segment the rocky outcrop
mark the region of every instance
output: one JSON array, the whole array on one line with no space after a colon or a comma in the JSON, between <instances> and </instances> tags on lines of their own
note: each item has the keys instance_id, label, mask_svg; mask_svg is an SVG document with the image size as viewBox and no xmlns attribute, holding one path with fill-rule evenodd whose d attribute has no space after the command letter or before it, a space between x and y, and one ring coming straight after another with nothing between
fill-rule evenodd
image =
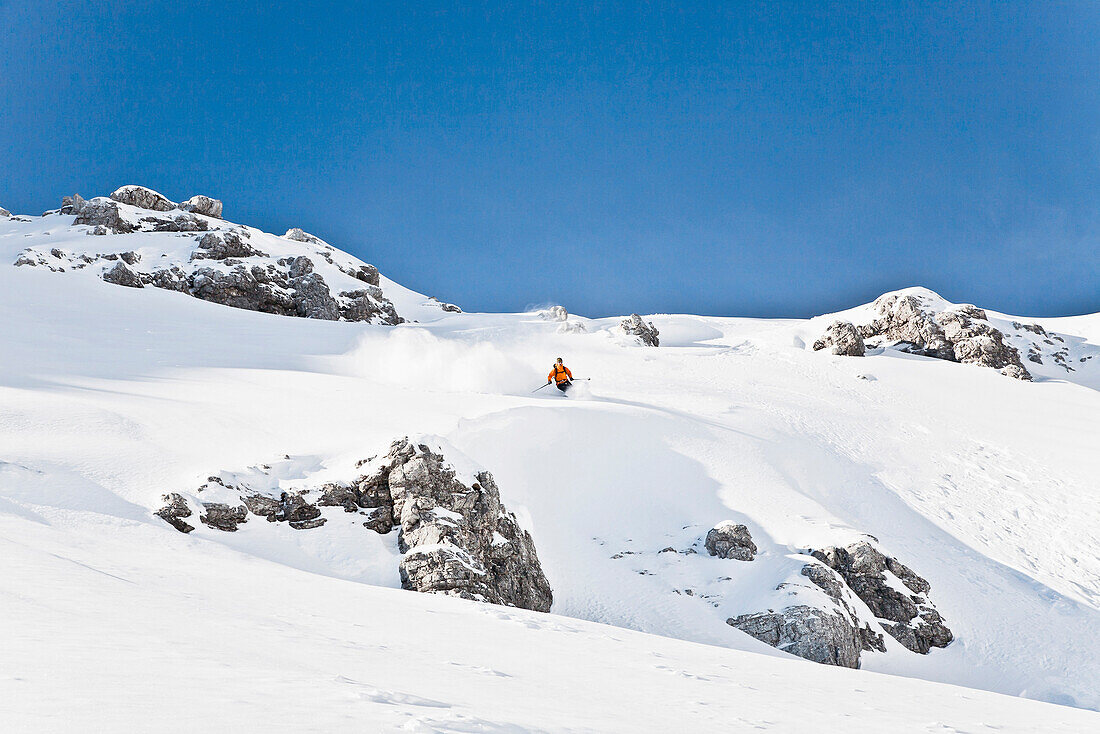
<instances>
[{"instance_id":1,"label":"rocky outcrop","mask_svg":"<svg viewBox=\"0 0 1100 734\"><path fill-rule=\"evenodd\" d=\"M842 613L805 605L789 606L780 612L757 613L738 616L727 620L728 624L772 646L814 662L851 668L859 668L862 644L858 631Z\"/></svg>"},{"instance_id":2,"label":"rocky outcrop","mask_svg":"<svg viewBox=\"0 0 1100 734\"><path fill-rule=\"evenodd\" d=\"M851 322L835 321L827 329L824 335L813 344L813 349L817 351L829 348L832 354L843 356L864 356L866 351L864 340L858 329Z\"/></svg>"},{"instance_id":3,"label":"rocky outcrop","mask_svg":"<svg viewBox=\"0 0 1100 734\"><path fill-rule=\"evenodd\" d=\"M282 237L295 241L320 245L326 244L319 238L311 234L305 232L300 228L291 228Z\"/></svg>"},{"instance_id":4,"label":"rocky outcrop","mask_svg":"<svg viewBox=\"0 0 1100 734\"><path fill-rule=\"evenodd\" d=\"M301 317L334 321L340 319L341 313L337 303L332 297L329 289L322 276L314 271L298 277L292 277L290 284L296 315Z\"/></svg>"},{"instance_id":5,"label":"rocky outcrop","mask_svg":"<svg viewBox=\"0 0 1100 734\"><path fill-rule=\"evenodd\" d=\"M162 498L166 503L164 507L160 508L155 514L181 532L188 533L194 530L194 526L184 521L185 518L191 517L192 513L185 500L179 493L169 493Z\"/></svg>"},{"instance_id":6,"label":"rocky outcrop","mask_svg":"<svg viewBox=\"0 0 1100 734\"><path fill-rule=\"evenodd\" d=\"M724 522L708 531L704 545L710 555L722 558L744 561L752 561L757 553L757 548L746 526L742 524L735 524L731 522Z\"/></svg>"},{"instance_id":7,"label":"rocky outcrop","mask_svg":"<svg viewBox=\"0 0 1100 734\"><path fill-rule=\"evenodd\" d=\"M257 277L257 273L243 265L238 265L228 272L212 268L200 268L194 271L190 278L190 294L197 298L238 308L282 315L297 314L294 300L288 292L276 284Z\"/></svg>"},{"instance_id":8,"label":"rocky outcrop","mask_svg":"<svg viewBox=\"0 0 1100 734\"><path fill-rule=\"evenodd\" d=\"M201 237L198 242L198 249L191 253L191 260L203 259L216 260L225 260L229 258L262 257L268 257L265 253L253 247L247 240L249 236L246 230L231 231L211 232Z\"/></svg>"},{"instance_id":9,"label":"rocky outcrop","mask_svg":"<svg viewBox=\"0 0 1100 734\"><path fill-rule=\"evenodd\" d=\"M885 645L881 634L860 616L853 592L833 569L818 563L803 565L799 575L811 583L793 580L780 584L777 589L809 603L790 603L778 612L771 610L741 615L727 620L729 624L779 649L819 663L855 668L860 666L861 654L866 651L885 652Z\"/></svg>"},{"instance_id":10,"label":"rocky outcrop","mask_svg":"<svg viewBox=\"0 0 1100 734\"><path fill-rule=\"evenodd\" d=\"M531 535L520 528L514 516L502 507L499 491L491 474L482 471L468 484L463 483L441 456L423 445L415 445L406 440L394 443L389 454L388 484L393 502L393 516L400 529L399 544L404 554L400 568L403 586L420 591L430 591L547 612L552 604L551 589L538 561Z\"/></svg>"},{"instance_id":11,"label":"rocky outcrop","mask_svg":"<svg viewBox=\"0 0 1100 734\"><path fill-rule=\"evenodd\" d=\"M110 283L127 287L138 288L142 288L144 285L139 275L134 271L123 261L119 259L114 266L103 273L103 280Z\"/></svg>"},{"instance_id":12,"label":"rocky outcrop","mask_svg":"<svg viewBox=\"0 0 1100 734\"><path fill-rule=\"evenodd\" d=\"M971 305L960 305L936 310L933 297L910 293L888 293L879 298L872 304L878 316L869 323L857 327L847 322L835 322L812 347L816 350L832 347L833 354L864 354L864 342L873 341L878 345L894 345L908 352L949 361L994 368L1016 379L1031 380L1031 375L1022 364L1018 350L1005 342L1004 334L989 323L987 315L983 310Z\"/></svg>"},{"instance_id":13,"label":"rocky outcrop","mask_svg":"<svg viewBox=\"0 0 1100 734\"><path fill-rule=\"evenodd\" d=\"M2 207L0 207L0 217L9 218L11 218L11 212Z\"/></svg>"},{"instance_id":14,"label":"rocky outcrop","mask_svg":"<svg viewBox=\"0 0 1100 734\"><path fill-rule=\"evenodd\" d=\"M942 617L928 599L930 584L895 558L887 557L868 542L863 541L844 548L834 547L814 551L812 555L837 572L858 597L865 603L887 632L912 651L926 655L932 647L946 647L954 638Z\"/></svg>"},{"instance_id":15,"label":"rocky outcrop","mask_svg":"<svg viewBox=\"0 0 1100 734\"><path fill-rule=\"evenodd\" d=\"M659 332L652 322L645 322L639 315L635 313L621 321L620 328L625 335L636 337L642 345L655 347L659 346Z\"/></svg>"},{"instance_id":16,"label":"rocky outcrop","mask_svg":"<svg viewBox=\"0 0 1100 734\"><path fill-rule=\"evenodd\" d=\"M178 205L179 209L193 213L220 219L222 216L223 202L203 195L195 195Z\"/></svg>"},{"instance_id":17,"label":"rocky outcrop","mask_svg":"<svg viewBox=\"0 0 1100 734\"><path fill-rule=\"evenodd\" d=\"M228 481L212 475L198 493L214 493L221 502L202 502L201 522L225 533L233 531L251 514L301 530L311 530L323 526L330 518L324 517L324 508L338 508L336 517L351 515L364 529L385 535L396 528L401 556L398 571L404 589L442 594L547 612L552 604L552 592L538 560L533 540L501 503L499 490L491 474L482 470L471 477L461 478L438 450L403 439L393 443L387 455L378 460L359 462L371 471L350 482L330 482L318 488L281 492L279 498L241 482ZM175 494L164 497L168 504L156 513L183 533L193 530L180 519L191 515L186 498Z\"/></svg>"},{"instance_id":18,"label":"rocky outcrop","mask_svg":"<svg viewBox=\"0 0 1100 734\"><path fill-rule=\"evenodd\" d=\"M391 301L385 298L380 288L372 285L366 288L340 292L340 314L346 321L359 321L380 323L388 325L396 325L404 322L403 318L399 316Z\"/></svg>"},{"instance_id":19,"label":"rocky outcrop","mask_svg":"<svg viewBox=\"0 0 1100 734\"><path fill-rule=\"evenodd\" d=\"M134 224L122 217L117 203L108 199L98 198L85 203L78 214L74 224L92 227L95 234L124 234L135 231Z\"/></svg>"},{"instance_id":20,"label":"rocky outcrop","mask_svg":"<svg viewBox=\"0 0 1100 734\"><path fill-rule=\"evenodd\" d=\"M247 522L248 511L244 505L232 506L222 503L203 503L204 512L200 516L200 521L212 528L227 532L236 531L238 525Z\"/></svg>"},{"instance_id":21,"label":"rocky outcrop","mask_svg":"<svg viewBox=\"0 0 1100 734\"><path fill-rule=\"evenodd\" d=\"M78 215L83 209L86 204L86 200L77 193L72 196L63 196L62 205L58 212L63 215Z\"/></svg>"},{"instance_id":22,"label":"rocky outcrop","mask_svg":"<svg viewBox=\"0 0 1100 734\"><path fill-rule=\"evenodd\" d=\"M110 194L110 199L120 203L126 204L143 209L166 212L176 208L175 204L159 193L143 186L128 185L119 188Z\"/></svg>"}]
</instances>

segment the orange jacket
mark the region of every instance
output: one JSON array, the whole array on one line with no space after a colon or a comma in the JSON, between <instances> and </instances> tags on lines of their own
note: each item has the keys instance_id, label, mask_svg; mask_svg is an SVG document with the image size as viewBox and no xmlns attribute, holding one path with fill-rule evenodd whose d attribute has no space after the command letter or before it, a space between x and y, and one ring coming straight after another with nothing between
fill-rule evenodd
<instances>
[{"instance_id":1,"label":"orange jacket","mask_svg":"<svg viewBox=\"0 0 1100 734\"><path fill-rule=\"evenodd\" d=\"M572 380L572 374L570 370L563 365L555 363L555 364L548 376L548 382L553 380L559 384L568 380Z\"/></svg>"}]
</instances>

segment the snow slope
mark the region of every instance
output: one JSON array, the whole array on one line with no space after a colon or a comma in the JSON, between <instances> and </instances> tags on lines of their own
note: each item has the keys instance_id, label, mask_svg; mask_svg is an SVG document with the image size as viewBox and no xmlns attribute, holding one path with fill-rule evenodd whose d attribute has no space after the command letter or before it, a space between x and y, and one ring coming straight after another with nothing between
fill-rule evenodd
<instances>
[{"instance_id":1,"label":"snow slope","mask_svg":"<svg viewBox=\"0 0 1100 734\"><path fill-rule=\"evenodd\" d=\"M586 320L587 333L564 333L532 314L433 314L432 322L391 327L290 318L227 308L168 291L112 286L89 274L0 267L0 528L10 575L0 617L17 634L0 659L0 720L23 730L66 730L74 719L117 731L156 718L157 729L192 728L195 722L323 730L363 727L456 731L699 729L756 725L777 730L948 730L1085 731L1100 726L1094 713L973 690L1099 709L1100 647L1093 632L1100 622L1098 366L1100 315L1044 320L991 314L991 318L1038 324L1071 340L1075 371L1044 364L1029 385L990 371L886 350L865 358L841 358L805 349L835 316L807 321L655 316L662 347L634 347L616 331L617 319ZM531 531L556 598L551 616L397 591L396 539L334 526L302 532L255 522L225 534L202 525L185 537L152 515L166 491L188 492L222 471L294 488L325 481L405 435L430 434L459 452L448 458L492 470L508 506ZM948 648L920 657L887 637L887 653L864 653L862 671L839 670L794 659L728 626L726 618L784 603L776 585L798 575L808 548L846 544L869 535L932 583L931 596L957 638ZM0 221L0 263L11 263L30 243L75 251L91 240L164 237L160 232L88 238L56 216ZM748 525L761 552L751 564L694 554L709 528L727 519ZM536 388L559 354L585 382L569 400ZM119 686L130 694L101 703Z\"/></svg>"}]
</instances>

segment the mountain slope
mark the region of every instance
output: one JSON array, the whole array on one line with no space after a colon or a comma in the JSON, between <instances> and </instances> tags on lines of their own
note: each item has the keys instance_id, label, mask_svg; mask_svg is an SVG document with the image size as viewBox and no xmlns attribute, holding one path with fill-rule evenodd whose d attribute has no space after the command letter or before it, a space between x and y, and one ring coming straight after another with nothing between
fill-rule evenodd
<instances>
[{"instance_id":1,"label":"mountain slope","mask_svg":"<svg viewBox=\"0 0 1100 734\"><path fill-rule=\"evenodd\" d=\"M350 700L395 724L438 714L416 697L449 704L437 728L476 728L467 716L532 728L626 729L652 720L643 700L677 702L676 715L701 727L749 711L791 731L824 714L858 716L869 731L889 724L920 730L927 711L964 729L981 721L1083 728L1091 715L868 673L855 674L794 660L726 624L727 619L820 594L799 575L813 550L871 538L931 583L929 596L956 636L949 647L918 656L885 634L885 652L864 651L863 668L1096 709L1099 649L1091 634L1100 618L1100 559L1097 555L1097 360L1079 361L1073 373L1044 363L1032 384L1006 379L996 372L884 348L865 358L838 357L806 348L838 314L804 322L653 315L661 347L634 347L614 319L572 319L587 330L565 332L534 314L459 314L383 289L399 308L423 308L424 323L393 326L300 319L229 308L158 288L135 289L37 267L0 267L0 320L5 330L0 372L0 519L22 576L3 613L10 625L28 624L5 685L16 686L36 654L69 662L65 690L75 703L104 695L88 669L149 669L182 683L199 679L221 713L260 690L313 692L322 701ZM464 460L493 471L505 502L532 534L556 600L550 617L370 588L399 585L395 537L249 522L234 534L200 526L185 538L152 514L167 492L194 492L210 475L278 465L285 489L329 481L401 436L438 435ZM74 242L163 236L163 232L92 236L70 231L63 215L0 223L0 258L13 263L27 247L76 250ZM759 552L751 563L708 556L702 545L709 529L727 520L746 525ZM1037 322L1070 340L1077 360L1097 352L1100 318L1094 315ZM585 382L567 399L535 389L559 354ZM485 641L522 626L509 644L541 652L534 672L500 668L511 653ZM400 629L402 664L355 646ZM570 703L551 711L533 701L538 690L560 690ZM517 707L502 710L481 687L486 674ZM673 656L672 670L641 668L637 654ZM178 671L158 657L166 639L178 639ZM621 702L615 720L594 713L599 695ZM53 700L44 668L27 702ZM572 621L567 616L684 640L658 639ZM339 723L320 707L310 706L311 721ZM464 684L445 696L438 688L457 674ZM144 713L134 705L116 712L132 723ZM849 691L852 685L871 692L874 705ZM428 622L433 613L454 615L448 625ZM900 699L922 705L886 714ZM358 672L321 660L320 649ZM239 668L256 670L256 680L236 679ZM101 639L86 652L76 640Z\"/></svg>"}]
</instances>

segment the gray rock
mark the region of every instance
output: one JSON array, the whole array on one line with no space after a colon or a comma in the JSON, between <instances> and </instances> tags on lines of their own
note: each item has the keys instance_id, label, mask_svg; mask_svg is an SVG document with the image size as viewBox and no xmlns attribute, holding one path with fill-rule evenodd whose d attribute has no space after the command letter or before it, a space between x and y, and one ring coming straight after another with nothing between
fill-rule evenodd
<instances>
[{"instance_id":1,"label":"gray rock","mask_svg":"<svg viewBox=\"0 0 1100 734\"><path fill-rule=\"evenodd\" d=\"M728 619L727 623L774 647L815 662L851 668L860 668L860 655L863 643L858 631L842 613L804 605L786 607L779 613L772 612L747 614Z\"/></svg>"},{"instance_id":2,"label":"gray rock","mask_svg":"<svg viewBox=\"0 0 1100 734\"><path fill-rule=\"evenodd\" d=\"M202 195L196 195L179 204L179 209L214 218L222 218L222 213L223 205L222 201Z\"/></svg>"},{"instance_id":3,"label":"gray rock","mask_svg":"<svg viewBox=\"0 0 1100 734\"><path fill-rule=\"evenodd\" d=\"M866 350L863 338L858 329L851 322L835 321L827 329L824 335L813 344L813 349L817 351L828 347L833 355L865 357Z\"/></svg>"},{"instance_id":4,"label":"gray rock","mask_svg":"<svg viewBox=\"0 0 1100 734\"><path fill-rule=\"evenodd\" d=\"M304 276L314 272L314 265L311 259L305 256L298 256L291 261L289 268L289 274L291 278L296 278Z\"/></svg>"},{"instance_id":5,"label":"gray rock","mask_svg":"<svg viewBox=\"0 0 1100 734\"><path fill-rule=\"evenodd\" d=\"M172 232L195 232L208 230L209 226L207 222L191 213L185 212L168 218L152 216L140 217L136 228L141 231Z\"/></svg>"},{"instance_id":6,"label":"gray rock","mask_svg":"<svg viewBox=\"0 0 1100 734\"><path fill-rule=\"evenodd\" d=\"M248 511L245 505L233 506L221 503L203 503L205 513L200 515L200 521L212 528L227 532L236 531L239 524L247 522Z\"/></svg>"},{"instance_id":7,"label":"gray rock","mask_svg":"<svg viewBox=\"0 0 1100 734\"><path fill-rule=\"evenodd\" d=\"M59 213L63 215L78 215L86 204L86 200L77 193L72 196L64 196L62 204Z\"/></svg>"},{"instance_id":8,"label":"gray rock","mask_svg":"<svg viewBox=\"0 0 1100 734\"><path fill-rule=\"evenodd\" d=\"M0 217L9 218L12 216L10 211L9 211L2 207L0 207Z\"/></svg>"},{"instance_id":9,"label":"gray rock","mask_svg":"<svg viewBox=\"0 0 1100 734\"><path fill-rule=\"evenodd\" d=\"M160 211L169 211L176 208L175 204L157 192L145 187L134 185L128 185L119 188L110 195L111 199L118 202L145 209Z\"/></svg>"},{"instance_id":10,"label":"gray rock","mask_svg":"<svg viewBox=\"0 0 1100 734\"><path fill-rule=\"evenodd\" d=\"M364 264L355 269L352 274L356 279L373 286L379 286L380 282L380 275L378 269L372 265Z\"/></svg>"},{"instance_id":11,"label":"gray rock","mask_svg":"<svg viewBox=\"0 0 1100 734\"><path fill-rule=\"evenodd\" d=\"M749 531L745 525L726 522L712 528L708 533L705 540L705 546L710 555L722 558L744 561L752 561L757 551L757 547L752 540Z\"/></svg>"},{"instance_id":12,"label":"gray rock","mask_svg":"<svg viewBox=\"0 0 1100 734\"><path fill-rule=\"evenodd\" d=\"M147 278L143 277L143 281L148 285L163 289L181 292L187 292L189 287L186 274L177 266L173 266L172 268L157 270L150 274Z\"/></svg>"},{"instance_id":13,"label":"gray rock","mask_svg":"<svg viewBox=\"0 0 1100 734\"><path fill-rule=\"evenodd\" d=\"M862 541L844 548L834 547L814 551L812 555L836 571L879 620L884 620L883 627L897 640L914 652L927 654L931 647L946 647L954 638L943 619L928 599L930 584L898 560L884 555L868 542ZM913 593L907 594L900 591L889 580L891 575Z\"/></svg>"},{"instance_id":14,"label":"gray rock","mask_svg":"<svg viewBox=\"0 0 1100 734\"><path fill-rule=\"evenodd\" d=\"M253 247L239 232L230 230L222 232L211 232L202 236L198 241L198 249L192 252L191 259L224 260L228 258L267 257L265 253Z\"/></svg>"},{"instance_id":15,"label":"gray rock","mask_svg":"<svg viewBox=\"0 0 1100 734\"><path fill-rule=\"evenodd\" d=\"M366 288L353 291L344 291L339 294L342 301L340 308L341 316L348 321L358 321L371 322L389 325L395 325L405 322L398 314L392 302L385 298L380 288L372 286Z\"/></svg>"},{"instance_id":16,"label":"gray rock","mask_svg":"<svg viewBox=\"0 0 1100 734\"><path fill-rule=\"evenodd\" d=\"M659 346L659 332L652 322L644 322L640 316L635 313L621 321L620 327L625 334L638 337L643 345L655 347Z\"/></svg>"},{"instance_id":17,"label":"gray rock","mask_svg":"<svg viewBox=\"0 0 1100 734\"><path fill-rule=\"evenodd\" d=\"M86 225L97 229L101 227L107 232L118 234L123 234L133 232L135 228L134 224L123 218L116 202L102 198L97 198L86 202L74 221L74 225Z\"/></svg>"},{"instance_id":18,"label":"gray rock","mask_svg":"<svg viewBox=\"0 0 1100 734\"><path fill-rule=\"evenodd\" d=\"M177 493L163 495L162 499L166 502L165 506L155 512L155 514L181 532L188 533L194 530L193 526L183 520L193 515L185 499Z\"/></svg>"},{"instance_id":19,"label":"gray rock","mask_svg":"<svg viewBox=\"0 0 1100 734\"><path fill-rule=\"evenodd\" d=\"M115 265L103 273L102 278L104 281L118 285L135 288L140 288L144 287L141 277L134 271L122 260L117 260Z\"/></svg>"},{"instance_id":20,"label":"gray rock","mask_svg":"<svg viewBox=\"0 0 1100 734\"><path fill-rule=\"evenodd\" d=\"M339 306L330 293L329 289L322 276L318 273L311 272L299 277L293 277L290 282L290 286L296 315L307 318L327 320L339 320L340 316ZM300 260L305 260L309 262L307 258L297 258L295 264Z\"/></svg>"},{"instance_id":21,"label":"gray rock","mask_svg":"<svg viewBox=\"0 0 1100 734\"><path fill-rule=\"evenodd\" d=\"M327 244L315 236L305 232L299 228L291 228L284 234L284 238L300 242L322 245Z\"/></svg>"},{"instance_id":22,"label":"gray rock","mask_svg":"<svg viewBox=\"0 0 1100 734\"><path fill-rule=\"evenodd\" d=\"M1004 334L987 322L987 315L983 310L971 305L961 305L937 313L918 296L893 293L882 296L874 304L879 316L870 324L858 328L863 339L880 338L906 345L906 350L913 353L951 361L995 368L1016 379L1031 380L1031 375L1022 364L1018 350L1004 341Z\"/></svg>"},{"instance_id":23,"label":"gray rock","mask_svg":"<svg viewBox=\"0 0 1100 734\"><path fill-rule=\"evenodd\" d=\"M197 298L238 308L282 315L296 314L295 304L289 293L275 285L258 281L249 269L241 265L227 273L211 268L198 268L189 276L189 292Z\"/></svg>"},{"instance_id":24,"label":"gray rock","mask_svg":"<svg viewBox=\"0 0 1100 734\"><path fill-rule=\"evenodd\" d=\"M464 485L440 456L424 445L414 446L407 439L394 443L387 457L389 490L393 503L393 515L400 528L399 546L404 554L400 566L403 587L419 591L441 593L547 612L552 605L552 592L538 560L530 534L520 528L515 519L501 504L499 490L489 472L481 472L470 486Z\"/></svg>"}]
</instances>

